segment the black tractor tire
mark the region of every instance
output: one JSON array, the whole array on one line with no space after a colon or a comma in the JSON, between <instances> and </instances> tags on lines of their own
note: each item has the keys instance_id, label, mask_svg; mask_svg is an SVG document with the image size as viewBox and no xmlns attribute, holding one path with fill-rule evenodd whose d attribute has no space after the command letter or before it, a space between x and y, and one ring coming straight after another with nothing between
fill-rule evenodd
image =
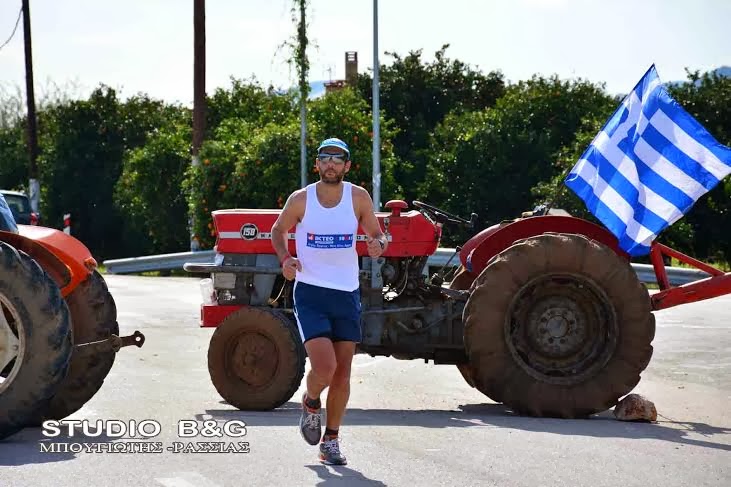
<instances>
[{"instance_id":1,"label":"black tractor tire","mask_svg":"<svg viewBox=\"0 0 731 487\"><path fill-rule=\"evenodd\" d=\"M463 313L465 346L474 374L476 388L495 401L500 402L518 414L570 418L585 417L611 408L637 385L652 356L655 322L649 294L628 262L606 246L581 235L544 234L519 241L493 258L474 283Z\"/></svg>"},{"instance_id":2,"label":"black tractor tire","mask_svg":"<svg viewBox=\"0 0 731 487\"><path fill-rule=\"evenodd\" d=\"M65 298L71 314L75 344L79 344L108 339L112 334L119 335L116 305L101 274L95 271ZM47 408L35 422L40 425L44 419L60 420L79 410L99 391L112 367L116 356L114 350L92 354L72 354L68 372Z\"/></svg>"},{"instance_id":3,"label":"black tractor tire","mask_svg":"<svg viewBox=\"0 0 731 487\"><path fill-rule=\"evenodd\" d=\"M5 438L28 426L31 419L47 406L66 374L72 352L73 336L69 310L57 285L33 259L4 242L0 242L0 309L19 342L19 354L0 372L4 380L0 385L0 439Z\"/></svg>"},{"instance_id":4,"label":"black tractor tire","mask_svg":"<svg viewBox=\"0 0 731 487\"><path fill-rule=\"evenodd\" d=\"M469 290L474 280L464 267L460 267L452 281L449 284L449 288L455 290ZM473 367L468 362L456 364L457 369L470 387L475 388L475 378L474 380L475 371Z\"/></svg>"},{"instance_id":5,"label":"black tractor tire","mask_svg":"<svg viewBox=\"0 0 731 487\"><path fill-rule=\"evenodd\" d=\"M244 307L231 314L217 327L210 341L208 353L208 368L213 385L224 400L240 410L269 410L277 408L291 398L301 383L304 374L305 350L292 322L279 312L264 308Z\"/></svg>"}]
</instances>

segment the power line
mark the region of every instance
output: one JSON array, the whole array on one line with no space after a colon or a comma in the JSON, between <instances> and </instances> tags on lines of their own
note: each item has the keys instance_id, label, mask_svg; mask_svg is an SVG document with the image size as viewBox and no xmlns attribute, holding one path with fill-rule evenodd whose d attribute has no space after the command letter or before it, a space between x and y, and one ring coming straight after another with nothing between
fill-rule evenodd
<instances>
[{"instance_id":1,"label":"power line","mask_svg":"<svg viewBox=\"0 0 731 487\"><path fill-rule=\"evenodd\" d=\"M15 34L17 30L22 13L22 6L21 6L14 28L9 38L1 45L0 46L0 50L2 49L11 41Z\"/></svg>"}]
</instances>

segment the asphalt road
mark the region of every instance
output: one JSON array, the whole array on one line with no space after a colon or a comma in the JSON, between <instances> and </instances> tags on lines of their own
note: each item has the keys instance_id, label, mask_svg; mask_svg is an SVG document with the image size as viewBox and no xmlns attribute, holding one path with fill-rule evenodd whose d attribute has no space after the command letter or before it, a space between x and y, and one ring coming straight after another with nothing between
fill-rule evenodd
<instances>
[{"instance_id":1,"label":"asphalt road","mask_svg":"<svg viewBox=\"0 0 731 487\"><path fill-rule=\"evenodd\" d=\"M382 485L395 486L657 486L731 486L731 296L658 312L654 357L636 390L654 401L660 414L656 424L619 422L608 411L587 420L540 419L514 416L465 383L455 367L364 356L355 357L350 405L341 431L343 452L349 457L348 467L327 467L318 463L315 448L305 444L297 431L299 390L291 401L275 412L238 412L222 400L210 382L205 358L212 330L198 328L199 303L197 279L106 276L117 305L122 335L141 329L148 338L143 348L123 348L100 393L69 419L158 421L163 430L148 442L161 442L163 453L42 452L41 444L100 443L99 448L112 448L120 441L109 436L85 437L79 430L48 440L39 428L27 429L0 443L0 486L142 486L161 487ZM177 429L180 420L239 420L246 423L246 436L211 439L231 445L248 442L248 453L191 453L167 451L204 438L180 438Z\"/></svg>"}]
</instances>

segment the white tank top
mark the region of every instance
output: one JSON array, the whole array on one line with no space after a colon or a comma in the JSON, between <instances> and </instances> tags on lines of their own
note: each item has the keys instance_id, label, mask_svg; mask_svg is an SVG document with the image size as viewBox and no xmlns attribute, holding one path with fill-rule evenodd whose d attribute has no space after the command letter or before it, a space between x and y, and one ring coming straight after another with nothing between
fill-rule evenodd
<instances>
[{"instance_id":1,"label":"white tank top","mask_svg":"<svg viewBox=\"0 0 731 487\"><path fill-rule=\"evenodd\" d=\"M304 216L301 222L297 224L295 233L297 257L302 265L302 271L297 271L295 280L317 286L346 291L355 291L359 286L359 263L355 245L358 225L353 205L352 184L344 181L341 201L334 208L325 208L319 202L316 191L316 183L306 186L306 206Z\"/></svg>"}]
</instances>

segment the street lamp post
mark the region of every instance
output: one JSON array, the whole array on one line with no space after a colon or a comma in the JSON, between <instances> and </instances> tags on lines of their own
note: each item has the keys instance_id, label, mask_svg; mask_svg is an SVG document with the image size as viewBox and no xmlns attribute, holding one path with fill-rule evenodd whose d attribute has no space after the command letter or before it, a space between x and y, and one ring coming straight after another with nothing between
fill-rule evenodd
<instances>
[{"instance_id":1,"label":"street lamp post","mask_svg":"<svg viewBox=\"0 0 731 487\"><path fill-rule=\"evenodd\" d=\"M372 178L373 186L373 193L374 211L380 211L380 192L381 180L380 157L380 123L379 114L380 110L379 105L379 69L378 46L378 0L374 0L373 5L373 86L373 106L372 110L373 114L373 174Z\"/></svg>"}]
</instances>

